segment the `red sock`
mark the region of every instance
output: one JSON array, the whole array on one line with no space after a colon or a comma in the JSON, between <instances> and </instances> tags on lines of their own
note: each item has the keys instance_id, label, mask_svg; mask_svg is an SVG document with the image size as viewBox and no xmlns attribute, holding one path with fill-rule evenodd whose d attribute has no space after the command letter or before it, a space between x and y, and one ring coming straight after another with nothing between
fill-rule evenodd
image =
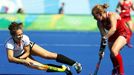
<instances>
[{"instance_id":1,"label":"red sock","mask_svg":"<svg viewBox=\"0 0 134 75\"><path fill-rule=\"evenodd\" d=\"M124 74L124 70L122 57L121 54L119 54L115 57L118 63L119 67L118 68L119 74Z\"/></svg>"}]
</instances>

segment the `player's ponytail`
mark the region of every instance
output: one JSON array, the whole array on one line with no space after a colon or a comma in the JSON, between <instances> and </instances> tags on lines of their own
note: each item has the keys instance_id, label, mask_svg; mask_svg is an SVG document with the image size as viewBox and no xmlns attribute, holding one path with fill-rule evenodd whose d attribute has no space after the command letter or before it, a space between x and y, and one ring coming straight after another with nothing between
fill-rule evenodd
<instances>
[{"instance_id":1,"label":"player's ponytail","mask_svg":"<svg viewBox=\"0 0 134 75\"><path fill-rule=\"evenodd\" d=\"M104 9L106 9L110 6L108 4L104 4L102 5Z\"/></svg>"}]
</instances>

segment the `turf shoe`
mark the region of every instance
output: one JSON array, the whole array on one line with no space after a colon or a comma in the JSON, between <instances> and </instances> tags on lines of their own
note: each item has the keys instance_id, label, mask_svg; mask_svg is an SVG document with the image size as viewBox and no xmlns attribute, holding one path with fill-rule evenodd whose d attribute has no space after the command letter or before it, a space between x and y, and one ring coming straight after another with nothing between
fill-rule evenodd
<instances>
[{"instance_id":1,"label":"turf shoe","mask_svg":"<svg viewBox=\"0 0 134 75\"><path fill-rule=\"evenodd\" d=\"M82 69L82 67L80 63L77 62L73 65L77 73L80 73Z\"/></svg>"}]
</instances>

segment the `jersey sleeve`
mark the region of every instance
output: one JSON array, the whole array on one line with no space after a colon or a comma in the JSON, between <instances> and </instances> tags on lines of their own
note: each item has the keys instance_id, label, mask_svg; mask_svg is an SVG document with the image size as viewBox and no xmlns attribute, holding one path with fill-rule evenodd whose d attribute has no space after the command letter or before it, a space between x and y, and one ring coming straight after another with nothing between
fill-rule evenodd
<instances>
[{"instance_id":1,"label":"jersey sleeve","mask_svg":"<svg viewBox=\"0 0 134 75\"><path fill-rule=\"evenodd\" d=\"M14 45L10 42L7 42L5 45L6 48L9 49L13 50L14 49Z\"/></svg>"},{"instance_id":2,"label":"jersey sleeve","mask_svg":"<svg viewBox=\"0 0 134 75\"><path fill-rule=\"evenodd\" d=\"M26 46L30 44L30 40L28 36L27 35L23 35L24 46Z\"/></svg>"}]
</instances>

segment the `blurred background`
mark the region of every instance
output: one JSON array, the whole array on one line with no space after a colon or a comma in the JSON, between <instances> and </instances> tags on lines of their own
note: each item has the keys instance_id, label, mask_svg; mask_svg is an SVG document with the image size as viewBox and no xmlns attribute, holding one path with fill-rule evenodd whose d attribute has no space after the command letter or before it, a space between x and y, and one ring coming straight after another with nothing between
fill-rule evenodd
<instances>
[{"instance_id":1,"label":"blurred background","mask_svg":"<svg viewBox=\"0 0 134 75\"><path fill-rule=\"evenodd\" d=\"M91 15L91 11L92 7L96 4L100 4L107 3L111 6L108 9L108 11L115 11L116 6L118 2L118 0L114 0L114 3L113 0L76 0L0 0L0 29L3 30L7 30L7 28L11 21L23 22L25 28L23 29L30 30L63 30L84 31L97 31L96 25L96 22Z\"/></svg>"}]
</instances>

